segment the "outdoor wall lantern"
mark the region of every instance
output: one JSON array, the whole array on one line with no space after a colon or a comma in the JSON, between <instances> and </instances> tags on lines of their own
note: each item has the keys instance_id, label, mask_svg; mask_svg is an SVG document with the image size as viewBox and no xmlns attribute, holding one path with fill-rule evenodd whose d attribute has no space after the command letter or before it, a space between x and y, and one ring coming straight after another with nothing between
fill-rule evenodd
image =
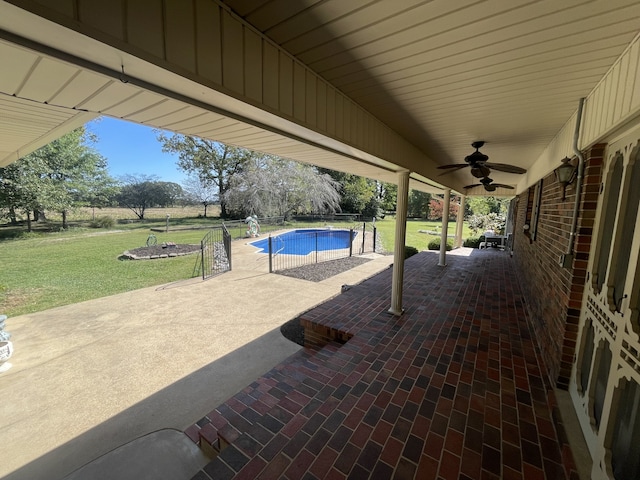
<instances>
[{"instance_id":1,"label":"outdoor wall lantern","mask_svg":"<svg viewBox=\"0 0 640 480\"><path fill-rule=\"evenodd\" d=\"M562 201L566 200L565 199L565 192L567 185L571 184L575 177L576 167L570 163L572 159L565 157L562 161L562 165L555 169L555 174L558 181L562 186Z\"/></svg>"}]
</instances>

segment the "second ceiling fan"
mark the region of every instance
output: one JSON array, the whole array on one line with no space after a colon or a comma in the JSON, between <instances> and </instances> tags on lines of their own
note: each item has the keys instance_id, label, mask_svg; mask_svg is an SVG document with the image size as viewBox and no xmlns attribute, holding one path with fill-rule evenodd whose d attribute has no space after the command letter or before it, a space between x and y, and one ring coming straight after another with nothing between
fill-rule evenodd
<instances>
[{"instance_id":1,"label":"second ceiling fan","mask_svg":"<svg viewBox=\"0 0 640 480\"><path fill-rule=\"evenodd\" d=\"M496 190L497 188L514 189L514 187L510 185L495 183L493 183L493 178L485 177L480 180L480 183L465 186L464 188L467 189L473 188L477 186L484 186L484 190L491 192Z\"/></svg>"}]
</instances>

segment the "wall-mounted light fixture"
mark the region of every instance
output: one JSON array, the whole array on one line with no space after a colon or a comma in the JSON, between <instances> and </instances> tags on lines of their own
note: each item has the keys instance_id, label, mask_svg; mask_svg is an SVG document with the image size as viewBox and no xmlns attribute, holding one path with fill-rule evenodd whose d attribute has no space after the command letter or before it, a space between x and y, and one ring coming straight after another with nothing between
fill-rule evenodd
<instances>
[{"instance_id":1,"label":"wall-mounted light fixture","mask_svg":"<svg viewBox=\"0 0 640 480\"><path fill-rule=\"evenodd\" d=\"M565 157L562 161L562 165L555 169L555 174L558 181L562 186L562 201L566 200L565 199L565 192L567 185L571 184L574 180L576 171L576 167L570 163L572 159Z\"/></svg>"}]
</instances>

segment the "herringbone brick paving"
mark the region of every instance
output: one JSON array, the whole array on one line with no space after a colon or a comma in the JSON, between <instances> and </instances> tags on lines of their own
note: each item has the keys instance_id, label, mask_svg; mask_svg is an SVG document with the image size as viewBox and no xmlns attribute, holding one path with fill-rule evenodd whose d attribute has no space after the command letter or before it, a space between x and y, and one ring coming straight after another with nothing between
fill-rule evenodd
<instances>
[{"instance_id":1,"label":"herringbone brick paving","mask_svg":"<svg viewBox=\"0 0 640 480\"><path fill-rule=\"evenodd\" d=\"M513 260L504 252L485 250L468 255L448 255L448 266L437 267L438 255L426 251L407 260L405 267L404 314L398 318L386 313L390 303L391 269L381 273L302 315L302 319L352 336L346 343L329 342L324 348L304 348L207 415L186 432L195 441L211 443L222 452L193 479L387 479L553 479L578 478L557 416L553 393L528 328L526 307L514 270Z\"/></svg>"}]
</instances>

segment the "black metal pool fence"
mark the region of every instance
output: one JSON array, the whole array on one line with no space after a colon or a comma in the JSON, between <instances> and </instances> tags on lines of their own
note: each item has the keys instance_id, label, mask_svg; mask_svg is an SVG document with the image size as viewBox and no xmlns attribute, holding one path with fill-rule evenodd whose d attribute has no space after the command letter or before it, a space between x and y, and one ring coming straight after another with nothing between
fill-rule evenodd
<instances>
[{"instance_id":1,"label":"black metal pool fence","mask_svg":"<svg viewBox=\"0 0 640 480\"><path fill-rule=\"evenodd\" d=\"M285 240L280 236L268 236L269 273L301 267L307 265L359 255L376 251L376 239L377 233L375 225L364 222L347 228L339 228L331 229L323 228L301 232L294 236ZM337 248L325 249L327 233L330 237L332 232L341 233L347 240L344 248ZM348 230L348 236L344 235ZM298 252L294 254L289 252Z\"/></svg>"},{"instance_id":2,"label":"black metal pool fence","mask_svg":"<svg viewBox=\"0 0 640 480\"><path fill-rule=\"evenodd\" d=\"M231 237L225 225L222 225L211 229L201 241L201 253L202 275L203 280L221 273L231 270L232 266L231 259Z\"/></svg>"}]
</instances>

